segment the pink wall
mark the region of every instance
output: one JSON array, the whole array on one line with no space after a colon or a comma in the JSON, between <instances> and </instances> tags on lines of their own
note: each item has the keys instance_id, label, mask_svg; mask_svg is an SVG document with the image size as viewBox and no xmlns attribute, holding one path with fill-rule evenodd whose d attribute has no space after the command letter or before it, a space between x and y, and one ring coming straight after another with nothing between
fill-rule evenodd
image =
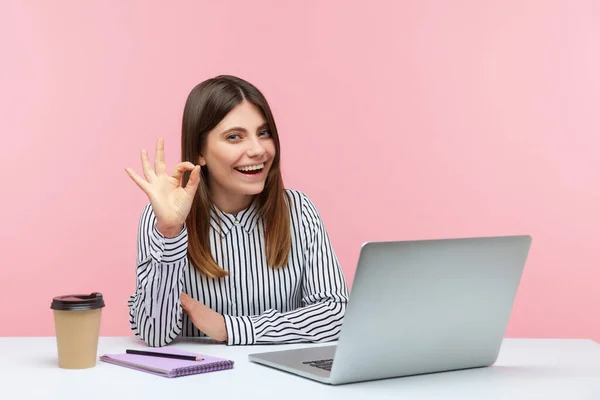
<instances>
[{"instance_id":1,"label":"pink wall","mask_svg":"<svg viewBox=\"0 0 600 400\"><path fill-rule=\"evenodd\" d=\"M600 124L600 6L595 1L386 1L370 2L190 1L162 7L143 1L14 1L4 2L0 10L1 85L2 179L0 290L0 335L53 335L51 296L73 292L102 291L107 300L101 334L129 335L126 302L134 287L136 227L146 198L125 173L126 165L139 169L139 148L152 148L158 135L165 136L167 161L171 166L178 160L180 120L186 95L197 82L220 73L238 74L256 83L271 101L282 135L284 174L288 186L306 191L319 206L350 283L360 247L363 241L528 233L535 238L507 336L600 338L600 210L600 163L598 155Z\"/></svg>"}]
</instances>

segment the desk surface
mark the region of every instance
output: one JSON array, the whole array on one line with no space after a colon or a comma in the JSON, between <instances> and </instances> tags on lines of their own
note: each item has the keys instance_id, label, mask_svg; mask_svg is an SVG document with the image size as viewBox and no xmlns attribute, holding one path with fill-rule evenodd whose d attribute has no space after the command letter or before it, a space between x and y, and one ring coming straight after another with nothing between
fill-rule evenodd
<instances>
[{"instance_id":1,"label":"desk surface","mask_svg":"<svg viewBox=\"0 0 600 400\"><path fill-rule=\"evenodd\" d=\"M350 384L333 387L248 362L247 355L253 352L302 347L307 345L290 345L229 347L200 340L177 341L173 346L232 359L236 362L234 369L178 378L168 379L98 361L96 367L84 370L64 370L57 367L55 337L22 338L0 337L0 393L2 398L24 398L74 400L111 399L183 399L187 398L210 399L311 399L345 400L390 398L445 399L589 399L600 400L600 344L590 340L568 339L505 339L497 362L493 367ZM143 344L134 337L101 337L99 344L98 354L121 352L126 348L144 348Z\"/></svg>"}]
</instances>

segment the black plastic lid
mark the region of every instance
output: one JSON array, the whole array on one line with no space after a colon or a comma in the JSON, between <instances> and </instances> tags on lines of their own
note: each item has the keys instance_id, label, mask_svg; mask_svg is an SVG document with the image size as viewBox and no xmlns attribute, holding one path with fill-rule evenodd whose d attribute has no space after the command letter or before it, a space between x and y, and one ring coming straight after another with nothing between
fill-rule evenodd
<instances>
[{"instance_id":1,"label":"black plastic lid","mask_svg":"<svg viewBox=\"0 0 600 400\"><path fill-rule=\"evenodd\" d=\"M52 302L51 309L58 310L92 310L94 309L103 308L105 304L101 293L94 292L88 295L84 294L67 295L55 297Z\"/></svg>"}]
</instances>

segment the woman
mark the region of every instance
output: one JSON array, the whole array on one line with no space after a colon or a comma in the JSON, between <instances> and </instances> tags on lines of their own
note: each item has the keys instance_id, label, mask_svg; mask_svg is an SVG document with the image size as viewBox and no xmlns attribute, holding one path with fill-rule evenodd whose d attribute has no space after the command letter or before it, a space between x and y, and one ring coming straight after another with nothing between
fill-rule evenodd
<instances>
[{"instance_id":1,"label":"woman","mask_svg":"<svg viewBox=\"0 0 600 400\"><path fill-rule=\"evenodd\" d=\"M230 345L277 343L320 342L338 339L348 298L346 282L322 220L314 204L303 192L284 188L280 168L280 144L275 122L268 104L260 91L248 82L233 76L220 76L202 82L190 92L184 109L182 127L182 161L176 165L171 175L166 174L163 139L157 140L154 167L150 163L147 152L142 150L143 178L127 167L128 176L147 194L150 202L144 207L139 223L136 287L129 301L131 330L151 346L165 346L178 336L207 336Z\"/></svg>"}]
</instances>

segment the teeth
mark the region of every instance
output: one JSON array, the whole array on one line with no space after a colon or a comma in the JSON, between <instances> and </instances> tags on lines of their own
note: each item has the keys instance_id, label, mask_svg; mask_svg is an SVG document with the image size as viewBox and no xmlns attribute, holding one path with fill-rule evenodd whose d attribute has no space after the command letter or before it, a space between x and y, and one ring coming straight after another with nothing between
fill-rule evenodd
<instances>
[{"instance_id":1,"label":"teeth","mask_svg":"<svg viewBox=\"0 0 600 400\"><path fill-rule=\"evenodd\" d=\"M241 171L249 171L258 170L264 168L264 163L262 164L257 165L253 166L241 167L235 168Z\"/></svg>"}]
</instances>

